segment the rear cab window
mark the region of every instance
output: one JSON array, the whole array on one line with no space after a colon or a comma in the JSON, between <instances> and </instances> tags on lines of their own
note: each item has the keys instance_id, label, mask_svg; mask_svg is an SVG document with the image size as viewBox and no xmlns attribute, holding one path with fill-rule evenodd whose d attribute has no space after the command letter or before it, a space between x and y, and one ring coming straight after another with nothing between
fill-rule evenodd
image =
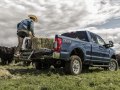
<instances>
[{"instance_id":1,"label":"rear cab window","mask_svg":"<svg viewBox=\"0 0 120 90\"><path fill-rule=\"evenodd\" d=\"M72 38L80 39L80 40L89 42L86 31L78 31L76 32L64 33L60 35Z\"/></svg>"}]
</instances>

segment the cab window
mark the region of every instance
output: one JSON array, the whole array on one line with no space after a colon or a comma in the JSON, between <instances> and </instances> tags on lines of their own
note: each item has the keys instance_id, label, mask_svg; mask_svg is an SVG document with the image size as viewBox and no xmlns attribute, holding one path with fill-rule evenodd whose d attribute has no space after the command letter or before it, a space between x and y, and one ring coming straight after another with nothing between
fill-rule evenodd
<instances>
[{"instance_id":1,"label":"cab window","mask_svg":"<svg viewBox=\"0 0 120 90\"><path fill-rule=\"evenodd\" d=\"M62 36L65 36L73 38L80 39L80 40L89 42L87 35L85 31L76 31L78 32L65 33L62 34Z\"/></svg>"},{"instance_id":2,"label":"cab window","mask_svg":"<svg viewBox=\"0 0 120 90\"><path fill-rule=\"evenodd\" d=\"M98 43L96 35L92 33L90 33L91 38L92 42L97 43Z\"/></svg>"},{"instance_id":3,"label":"cab window","mask_svg":"<svg viewBox=\"0 0 120 90\"><path fill-rule=\"evenodd\" d=\"M97 38L98 44L103 45L105 45L105 43L103 39L99 36L97 36Z\"/></svg>"}]
</instances>

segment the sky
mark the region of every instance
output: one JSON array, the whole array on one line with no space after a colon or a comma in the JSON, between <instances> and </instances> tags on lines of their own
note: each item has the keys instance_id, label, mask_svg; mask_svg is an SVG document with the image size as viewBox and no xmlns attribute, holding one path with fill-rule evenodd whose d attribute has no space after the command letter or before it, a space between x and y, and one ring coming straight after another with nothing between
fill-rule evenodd
<instances>
[{"instance_id":1,"label":"sky","mask_svg":"<svg viewBox=\"0 0 120 90\"><path fill-rule=\"evenodd\" d=\"M27 17L29 14L33 14L37 16L39 20L38 23L35 23L35 35L41 37L54 37L55 34L60 34L66 32L84 30L88 30L100 35L107 43L110 39L111 40L114 42L114 49L118 51L116 52L120 52L120 4L120 0L0 0L0 45L3 46L9 46L7 47L16 46L17 44L17 38L16 31L17 31L16 27L17 23L24 19L29 18Z\"/></svg>"}]
</instances>

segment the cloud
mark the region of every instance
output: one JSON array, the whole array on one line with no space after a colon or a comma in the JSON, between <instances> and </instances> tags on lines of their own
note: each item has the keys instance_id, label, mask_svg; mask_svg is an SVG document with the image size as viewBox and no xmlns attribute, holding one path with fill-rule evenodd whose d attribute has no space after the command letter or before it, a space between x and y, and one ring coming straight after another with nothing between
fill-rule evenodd
<instances>
[{"instance_id":1,"label":"cloud","mask_svg":"<svg viewBox=\"0 0 120 90\"><path fill-rule=\"evenodd\" d=\"M39 20L39 22L35 24L35 32L37 36L41 36L54 37L55 34L60 34L64 32L80 30L80 28L84 28L88 30L92 31L96 33L100 33L100 35L106 39L106 37L115 41L116 45L117 48L118 44L117 44L120 37L119 33L119 28L116 27L115 29L111 28L111 29L102 29L98 29L94 27L87 28L89 27L87 26L94 25L100 25L107 22L111 19L113 18L117 19L120 18L120 4L119 0L18 0L1 0L0 3L0 44L3 45L10 46L17 45L16 28L16 24L23 19L27 18L27 15L30 14L34 14L38 16Z\"/></svg>"}]
</instances>

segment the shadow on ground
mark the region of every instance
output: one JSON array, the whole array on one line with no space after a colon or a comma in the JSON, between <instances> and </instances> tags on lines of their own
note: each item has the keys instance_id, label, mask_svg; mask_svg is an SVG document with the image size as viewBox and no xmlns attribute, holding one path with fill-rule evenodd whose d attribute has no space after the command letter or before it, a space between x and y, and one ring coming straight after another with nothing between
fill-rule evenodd
<instances>
[{"instance_id":1,"label":"shadow on ground","mask_svg":"<svg viewBox=\"0 0 120 90\"><path fill-rule=\"evenodd\" d=\"M49 75L54 74L65 75L65 74L62 68L61 69L57 69L51 68L46 70L42 69L43 70L37 70L34 68L26 68L18 69L20 68L16 69L18 68L13 69L11 68L12 69L7 69L10 73L16 75L16 74L23 75L29 74L30 75L36 75L36 76L41 74L45 74L49 76Z\"/></svg>"},{"instance_id":2,"label":"shadow on ground","mask_svg":"<svg viewBox=\"0 0 120 90\"><path fill-rule=\"evenodd\" d=\"M8 71L12 74L17 75L15 74L24 75L28 74L31 75L37 75L35 76L42 74L46 74L44 75L51 76L53 74L59 74L61 76L66 75L63 68L58 69L52 68L45 70L41 69L43 70L36 70L35 68L31 68L25 67L27 68L7 68ZM104 70L100 68L90 68L89 70L85 70L81 73L84 73L82 74L87 73L100 72Z\"/></svg>"}]
</instances>

